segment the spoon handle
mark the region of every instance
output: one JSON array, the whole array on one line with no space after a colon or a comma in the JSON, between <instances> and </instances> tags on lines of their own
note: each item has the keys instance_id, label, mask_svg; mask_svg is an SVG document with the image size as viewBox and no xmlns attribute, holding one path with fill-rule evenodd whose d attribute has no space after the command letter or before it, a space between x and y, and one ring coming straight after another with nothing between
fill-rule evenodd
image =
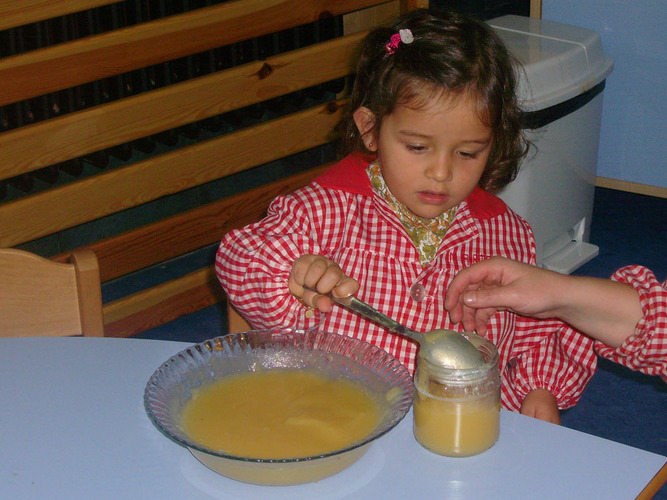
<instances>
[{"instance_id":1,"label":"spoon handle","mask_svg":"<svg viewBox=\"0 0 667 500\"><path fill-rule=\"evenodd\" d=\"M423 337L420 333L412 330L397 322L391 318L380 312L368 304L358 299L353 295L342 298L336 297L330 293L321 295L326 295L333 301L340 305L345 307L397 333L408 337L420 343ZM309 290L319 293L315 290L309 288Z\"/></svg>"}]
</instances>

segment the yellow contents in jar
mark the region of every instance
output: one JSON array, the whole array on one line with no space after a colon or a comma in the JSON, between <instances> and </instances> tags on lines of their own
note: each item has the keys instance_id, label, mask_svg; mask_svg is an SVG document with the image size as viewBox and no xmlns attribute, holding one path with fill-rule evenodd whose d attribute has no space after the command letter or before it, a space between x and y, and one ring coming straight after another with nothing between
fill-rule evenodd
<instances>
[{"instance_id":1,"label":"yellow contents in jar","mask_svg":"<svg viewBox=\"0 0 667 500\"><path fill-rule=\"evenodd\" d=\"M479 398L465 399L454 399L434 398L418 390L414 404L414 433L417 440L424 447L438 454L449 456L470 456L483 452L489 448L497 441L499 434L500 406L499 398L497 393L487 394Z\"/></svg>"},{"instance_id":2,"label":"yellow contents in jar","mask_svg":"<svg viewBox=\"0 0 667 500\"><path fill-rule=\"evenodd\" d=\"M292 458L319 455L343 448L368 436L380 422L382 415L381 405L360 385L342 379L332 380L316 372L277 369L231 375L201 388L193 390L191 399L185 404L181 419L183 430L196 443L232 455L264 459Z\"/></svg>"}]
</instances>

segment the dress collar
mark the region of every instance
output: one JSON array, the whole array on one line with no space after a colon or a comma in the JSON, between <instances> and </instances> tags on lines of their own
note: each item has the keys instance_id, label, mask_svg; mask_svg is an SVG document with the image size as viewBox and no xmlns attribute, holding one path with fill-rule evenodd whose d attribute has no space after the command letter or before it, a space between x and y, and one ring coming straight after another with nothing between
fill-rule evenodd
<instances>
[{"instance_id":1,"label":"dress collar","mask_svg":"<svg viewBox=\"0 0 667 500\"><path fill-rule=\"evenodd\" d=\"M366 171L368 164L374 160L374 156L352 153L313 180L322 187L345 191L354 194L372 197L374 192ZM465 201L472 216L478 219L490 219L506 212L508 208L500 198L475 186L473 191Z\"/></svg>"}]
</instances>

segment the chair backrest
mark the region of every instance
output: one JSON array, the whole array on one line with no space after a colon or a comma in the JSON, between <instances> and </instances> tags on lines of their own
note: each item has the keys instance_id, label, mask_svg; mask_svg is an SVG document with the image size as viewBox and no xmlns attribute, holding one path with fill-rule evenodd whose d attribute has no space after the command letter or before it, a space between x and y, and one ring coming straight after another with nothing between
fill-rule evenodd
<instances>
[{"instance_id":1,"label":"chair backrest","mask_svg":"<svg viewBox=\"0 0 667 500\"><path fill-rule=\"evenodd\" d=\"M88 249L75 250L72 254L69 263L58 263L26 251L10 249L0 249L0 336L67 336L71 335L104 336L100 277L97 259L93 251Z\"/></svg>"}]
</instances>

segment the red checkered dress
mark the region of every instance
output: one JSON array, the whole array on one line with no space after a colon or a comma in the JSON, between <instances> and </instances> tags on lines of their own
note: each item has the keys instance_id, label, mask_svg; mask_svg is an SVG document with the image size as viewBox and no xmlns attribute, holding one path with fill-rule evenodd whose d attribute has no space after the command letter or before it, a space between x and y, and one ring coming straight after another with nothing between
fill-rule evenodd
<instances>
[{"instance_id":1,"label":"red checkered dress","mask_svg":"<svg viewBox=\"0 0 667 500\"><path fill-rule=\"evenodd\" d=\"M622 345L615 349L599 342L595 343L595 349L601 356L628 367L652 375L660 375L667 383L667 281L660 283L652 272L643 266L634 265L622 268L614 273L613 280L630 284L638 291L644 316L637 325L634 334L624 341Z\"/></svg>"},{"instance_id":2,"label":"red checkered dress","mask_svg":"<svg viewBox=\"0 0 667 500\"><path fill-rule=\"evenodd\" d=\"M345 273L360 282L359 298L411 329L425 331L441 328L460 329L450 323L444 308L445 289L459 270L496 254L532 264L535 260L535 246L531 230L525 221L508 209L501 200L478 188L461 204L434 260L426 268L421 265L414 245L398 219L382 198L374 194L365 170L368 162L350 155L308 186L286 196L278 197L270 206L267 217L260 222L229 233L223 239L216 257L216 272L228 297L254 328L275 327L319 328L359 338L385 349L413 371L417 345L408 339L395 335L338 305L328 313L306 318L304 306L287 291L292 261L305 254L321 254L338 263ZM503 380L502 401L505 408L518 411L525 396L532 389L545 388L555 395L561 409L575 405L595 369L596 360L592 341L558 321L537 321L500 311L490 321L487 337L498 347ZM413 293L418 287L423 293Z\"/></svg>"}]
</instances>

